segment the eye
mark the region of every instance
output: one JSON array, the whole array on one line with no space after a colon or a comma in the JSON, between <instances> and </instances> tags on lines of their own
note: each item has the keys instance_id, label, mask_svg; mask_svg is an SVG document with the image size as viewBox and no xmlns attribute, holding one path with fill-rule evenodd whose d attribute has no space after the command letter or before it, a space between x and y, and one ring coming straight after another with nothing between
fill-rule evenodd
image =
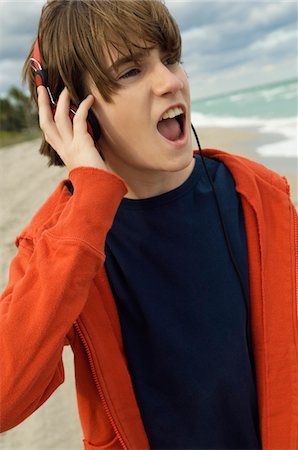
<instances>
[{"instance_id":1,"label":"eye","mask_svg":"<svg viewBox=\"0 0 298 450\"><path fill-rule=\"evenodd\" d=\"M129 70L119 77L119 79L124 79L136 76L137 75L140 73L140 69L138 68L134 68Z\"/></svg>"}]
</instances>

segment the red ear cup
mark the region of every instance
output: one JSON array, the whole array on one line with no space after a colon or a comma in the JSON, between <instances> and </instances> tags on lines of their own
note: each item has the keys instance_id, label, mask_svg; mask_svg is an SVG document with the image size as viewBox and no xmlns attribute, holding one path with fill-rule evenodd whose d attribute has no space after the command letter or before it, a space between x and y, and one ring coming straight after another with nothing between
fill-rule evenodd
<instances>
[{"instance_id":1,"label":"red ear cup","mask_svg":"<svg viewBox=\"0 0 298 450\"><path fill-rule=\"evenodd\" d=\"M95 114L90 111L88 112L87 121L87 130L95 142L98 140L101 134L100 127L98 122L94 115ZM77 106L71 103L70 105L69 116L72 122L74 117L77 110ZM56 110L56 106L51 105L52 112L54 117Z\"/></svg>"},{"instance_id":2,"label":"red ear cup","mask_svg":"<svg viewBox=\"0 0 298 450\"><path fill-rule=\"evenodd\" d=\"M95 143L101 134L97 132L96 131L95 127L91 125L90 120L90 113L88 113L87 120L87 130L88 132L91 136L93 139ZM69 116L71 120L72 122L74 117L74 116L78 108L73 104L71 102L70 107ZM99 124L98 127L99 129Z\"/></svg>"}]
</instances>

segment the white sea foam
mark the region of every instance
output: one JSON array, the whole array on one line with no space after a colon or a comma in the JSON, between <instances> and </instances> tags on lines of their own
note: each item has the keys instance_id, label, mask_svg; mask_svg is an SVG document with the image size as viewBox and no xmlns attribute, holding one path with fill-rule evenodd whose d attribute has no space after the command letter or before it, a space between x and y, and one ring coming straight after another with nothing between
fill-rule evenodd
<instances>
[{"instance_id":1,"label":"white sea foam","mask_svg":"<svg viewBox=\"0 0 298 450\"><path fill-rule=\"evenodd\" d=\"M267 119L263 119L256 117L227 117L211 115L206 115L196 112L192 112L191 119L194 126L200 128L218 127L227 128L257 128L260 133L280 135L280 139L277 138L276 142L268 144L261 144L256 150L263 156L268 156L272 157L277 156L297 158L298 154L297 145L297 117Z\"/></svg>"},{"instance_id":2,"label":"white sea foam","mask_svg":"<svg viewBox=\"0 0 298 450\"><path fill-rule=\"evenodd\" d=\"M297 118L293 117L294 118L273 119L266 121L264 121L264 125L261 127L260 131L264 133L279 133L285 138L280 141L274 143L261 145L257 150L262 156L273 156L298 157L297 140Z\"/></svg>"}]
</instances>

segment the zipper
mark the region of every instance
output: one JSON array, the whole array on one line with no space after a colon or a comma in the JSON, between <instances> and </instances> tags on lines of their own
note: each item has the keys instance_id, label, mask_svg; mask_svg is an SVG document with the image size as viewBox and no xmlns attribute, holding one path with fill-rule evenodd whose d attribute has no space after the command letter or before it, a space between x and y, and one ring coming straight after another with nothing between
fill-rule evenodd
<instances>
[{"instance_id":1,"label":"zipper","mask_svg":"<svg viewBox=\"0 0 298 450\"><path fill-rule=\"evenodd\" d=\"M298 319L298 216L293 206L294 222L294 226L295 246L295 273L296 287L295 285L296 291L296 305L297 321Z\"/></svg>"},{"instance_id":2,"label":"zipper","mask_svg":"<svg viewBox=\"0 0 298 450\"><path fill-rule=\"evenodd\" d=\"M81 329L78 323L74 321L74 325L82 342L85 349L91 370L93 378L95 382L100 398L101 399L111 425L120 443L124 450L129 450L125 443L121 435L113 418L102 390L96 371L95 366L91 352L89 346Z\"/></svg>"},{"instance_id":3,"label":"zipper","mask_svg":"<svg viewBox=\"0 0 298 450\"><path fill-rule=\"evenodd\" d=\"M295 260L295 276L296 302L296 319L298 322L298 216L294 206L292 206L294 218L294 240Z\"/></svg>"}]
</instances>

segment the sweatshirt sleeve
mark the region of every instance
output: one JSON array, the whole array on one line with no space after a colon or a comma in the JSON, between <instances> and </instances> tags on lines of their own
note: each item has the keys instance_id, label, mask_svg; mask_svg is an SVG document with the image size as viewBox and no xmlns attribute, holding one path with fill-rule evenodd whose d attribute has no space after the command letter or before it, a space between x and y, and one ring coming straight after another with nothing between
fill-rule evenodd
<instances>
[{"instance_id":1,"label":"sweatshirt sleeve","mask_svg":"<svg viewBox=\"0 0 298 450\"><path fill-rule=\"evenodd\" d=\"M38 408L64 380L62 353L66 336L85 305L92 280L105 261L104 243L121 200L127 191L124 183L121 178L103 170L89 167L79 167L70 172L69 177L74 189L72 197L64 186L64 195L68 196L62 208L53 208L55 201L51 199L51 208L44 205L31 225L17 238L18 253L11 263L8 285L1 297L0 306L0 325L1 329L0 346L1 361L0 378L0 430L5 431L17 425Z\"/></svg>"}]
</instances>

